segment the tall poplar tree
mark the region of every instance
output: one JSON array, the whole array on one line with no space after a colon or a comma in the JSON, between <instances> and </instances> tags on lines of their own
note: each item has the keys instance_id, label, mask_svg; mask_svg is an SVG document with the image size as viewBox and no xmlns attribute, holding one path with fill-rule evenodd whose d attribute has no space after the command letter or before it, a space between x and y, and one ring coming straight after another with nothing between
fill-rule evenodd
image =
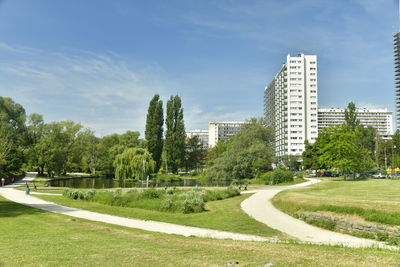
<instances>
[{"instance_id":1,"label":"tall poplar tree","mask_svg":"<svg viewBox=\"0 0 400 267\"><path fill-rule=\"evenodd\" d=\"M171 97L167 103L166 130L165 147L167 166L168 170L174 173L178 173L178 168L183 166L184 162L185 150L185 140L186 136L185 131L183 115L183 109L181 103L181 98L177 95Z\"/></svg>"},{"instance_id":2,"label":"tall poplar tree","mask_svg":"<svg viewBox=\"0 0 400 267\"><path fill-rule=\"evenodd\" d=\"M350 102L345 110L345 121L347 126L352 130L353 130L360 125L360 121L357 118L356 107L354 103L352 102Z\"/></svg>"},{"instance_id":3,"label":"tall poplar tree","mask_svg":"<svg viewBox=\"0 0 400 267\"><path fill-rule=\"evenodd\" d=\"M163 126L164 122L163 109L163 104L158 94L156 94L152 99L149 104L149 106L146 120L145 137L147 141L147 150L151 153L152 157L156 164L155 167L155 172L158 172L159 168L160 168L162 159L161 158L163 147Z\"/></svg>"}]
</instances>

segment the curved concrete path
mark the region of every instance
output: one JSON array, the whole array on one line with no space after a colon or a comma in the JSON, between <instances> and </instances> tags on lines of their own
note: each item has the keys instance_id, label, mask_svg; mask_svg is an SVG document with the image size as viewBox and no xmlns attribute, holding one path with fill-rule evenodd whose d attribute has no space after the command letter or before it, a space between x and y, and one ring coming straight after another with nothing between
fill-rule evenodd
<instances>
[{"instance_id":1,"label":"curved concrete path","mask_svg":"<svg viewBox=\"0 0 400 267\"><path fill-rule=\"evenodd\" d=\"M179 225L168 223L127 218L88 211L63 206L27 195L22 191L13 189L10 185L5 187L0 187L0 195L10 200L23 205L51 212L79 218L133 228L156 232L181 235L186 236L193 236L220 239L230 239L244 241L263 241L276 242L279 240L275 238L269 238L252 235L242 234L194 227Z\"/></svg>"},{"instance_id":2,"label":"curved concrete path","mask_svg":"<svg viewBox=\"0 0 400 267\"><path fill-rule=\"evenodd\" d=\"M398 249L397 247L389 246L384 243L368 239L359 238L352 236L330 231L316 227L306 223L303 221L292 217L274 207L271 202L272 198L278 193L284 190L308 186L320 182L318 179L306 179L310 181L300 184L276 188L272 188L263 190L259 190L241 203L241 207L248 215L272 228L282 232L303 242L316 244L341 245L351 247L368 247L375 246L383 248Z\"/></svg>"}]
</instances>

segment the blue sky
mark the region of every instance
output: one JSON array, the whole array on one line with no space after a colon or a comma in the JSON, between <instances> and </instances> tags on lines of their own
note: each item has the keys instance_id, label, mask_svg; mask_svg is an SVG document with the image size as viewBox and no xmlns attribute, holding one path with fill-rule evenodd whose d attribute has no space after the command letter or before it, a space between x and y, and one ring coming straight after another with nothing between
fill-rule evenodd
<instances>
[{"instance_id":1,"label":"blue sky","mask_svg":"<svg viewBox=\"0 0 400 267\"><path fill-rule=\"evenodd\" d=\"M148 103L154 93L160 93L165 103L171 95L179 94L183 100L186 129L205 129L209 120L242 120L263 114L263 90L277 72L288 53L295 55L299 52L318 55L319 71L319 106L324 107L344 107L351 100L361 107L380 107L394 110L394 96L392 35L398 28L398 6L395 0L221 0L146 0L84 0L55 1L51 0L0 0L0 95L10 97L24 106L28 113L42 113L47 121L73 120L93 129L97 135L136 130L143 132Z\"/></svg>"}]
</instances>

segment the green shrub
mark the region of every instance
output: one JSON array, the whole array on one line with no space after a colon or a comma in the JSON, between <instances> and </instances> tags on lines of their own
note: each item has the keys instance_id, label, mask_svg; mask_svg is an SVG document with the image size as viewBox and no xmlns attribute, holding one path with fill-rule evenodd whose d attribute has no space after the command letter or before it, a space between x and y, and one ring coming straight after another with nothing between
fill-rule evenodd
<instances>
[{"instance_id":1,"label":"green shrub","mask_svg":"<svg viewBox=\"0 0 400 267\"><path fill-rule=\"evenodd\" d=\"M336 222L331 220L326 220L313 219L309 220L306 220L307 222L316 226L330 230L334 230L336 226Z\"/></svg>"},{"instance_id":2,"label":"green shrub","mask_svg":"<svg viewBox=\"0 0 400 267\"><path fill-rule=\"evenodd\" d=\"M169 195L166 197L165 197L161 204L161 210L167 211L171 211L175 210L177 205L176 206L176 201L174 201L173 196Z\"/></svg>"},{"instance_id":3,"label":"green shrub","mask_svg":"<svg viewBox=\"0 0 400 267\"><path fill-rule=\"evenodd\" d=\"M183 208L182 212L185 213L190 213L201 212L205 210L205 203L203 199L202 195L200 192L190 191L185 194L185 198L183 202Z\"/></svg>"},{"instance_id":4,"label":"green shrub","mask_svg":"<svg viewBox=\"0 0 400 267\"><path fill-rule=\"evenodd\" d=\"M257 179L261 179L265 181L265 184L270 184L268 185L277 184L288 182L292 182L294 181L293 174L291 171L279 168L277 168L271 172L261 173L257 176Z\"/></svg>"},{"instance_id":5,"label":"green shrub","mask_svg":"<svg viewBox=\"0 0 400 267\"><path fill-rule=\"evenodd\" d=\"M155 188L150 188L152 189L146 189L141 192L141 194L142 198L147 199L155 199L160 198L160 197L163 193L163 191L154 189Z\"/></svg>"},{"instance_id":6,"label":"green shrub","mask_svg":"<svg viewBox=\"0 0 400 267\"><path fill-rule=\"evenodd\" d=\"M386 233L378 232L376 235L376 239L379 241L387 241L389 238L389 234L385 232Z\"/></svg>"},{"instance_id":7,"label":"green shrub","mask_svg":"<svg viewBox=\"0 0 400 267\"><path fill-rule=\"evenodd\" d=\"M86 200L92 200L96 193L96 190L94 189L93 189L86 191L84 194L84 195L83 199Z\"/></svg>"}]
</instances>

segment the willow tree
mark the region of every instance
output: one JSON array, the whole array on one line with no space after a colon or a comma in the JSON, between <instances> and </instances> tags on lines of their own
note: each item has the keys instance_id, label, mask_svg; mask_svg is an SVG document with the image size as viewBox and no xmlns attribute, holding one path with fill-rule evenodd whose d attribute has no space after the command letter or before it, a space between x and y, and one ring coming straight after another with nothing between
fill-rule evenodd
<instances>
[{"instance_id":1,"label":"willow tree","mask_svg":"<svg viewBox=\"0 0 400 267\"><path fill-rule=\"evenodd\" d=\"M144 179L152 173L154 172L155 166L155 162L152 158L151 154L145 149L141 148L129 148L121 154L117 156L114 162L115 172L115 178L120 180L127 179Z\"/></svg>"}]
</instances>

